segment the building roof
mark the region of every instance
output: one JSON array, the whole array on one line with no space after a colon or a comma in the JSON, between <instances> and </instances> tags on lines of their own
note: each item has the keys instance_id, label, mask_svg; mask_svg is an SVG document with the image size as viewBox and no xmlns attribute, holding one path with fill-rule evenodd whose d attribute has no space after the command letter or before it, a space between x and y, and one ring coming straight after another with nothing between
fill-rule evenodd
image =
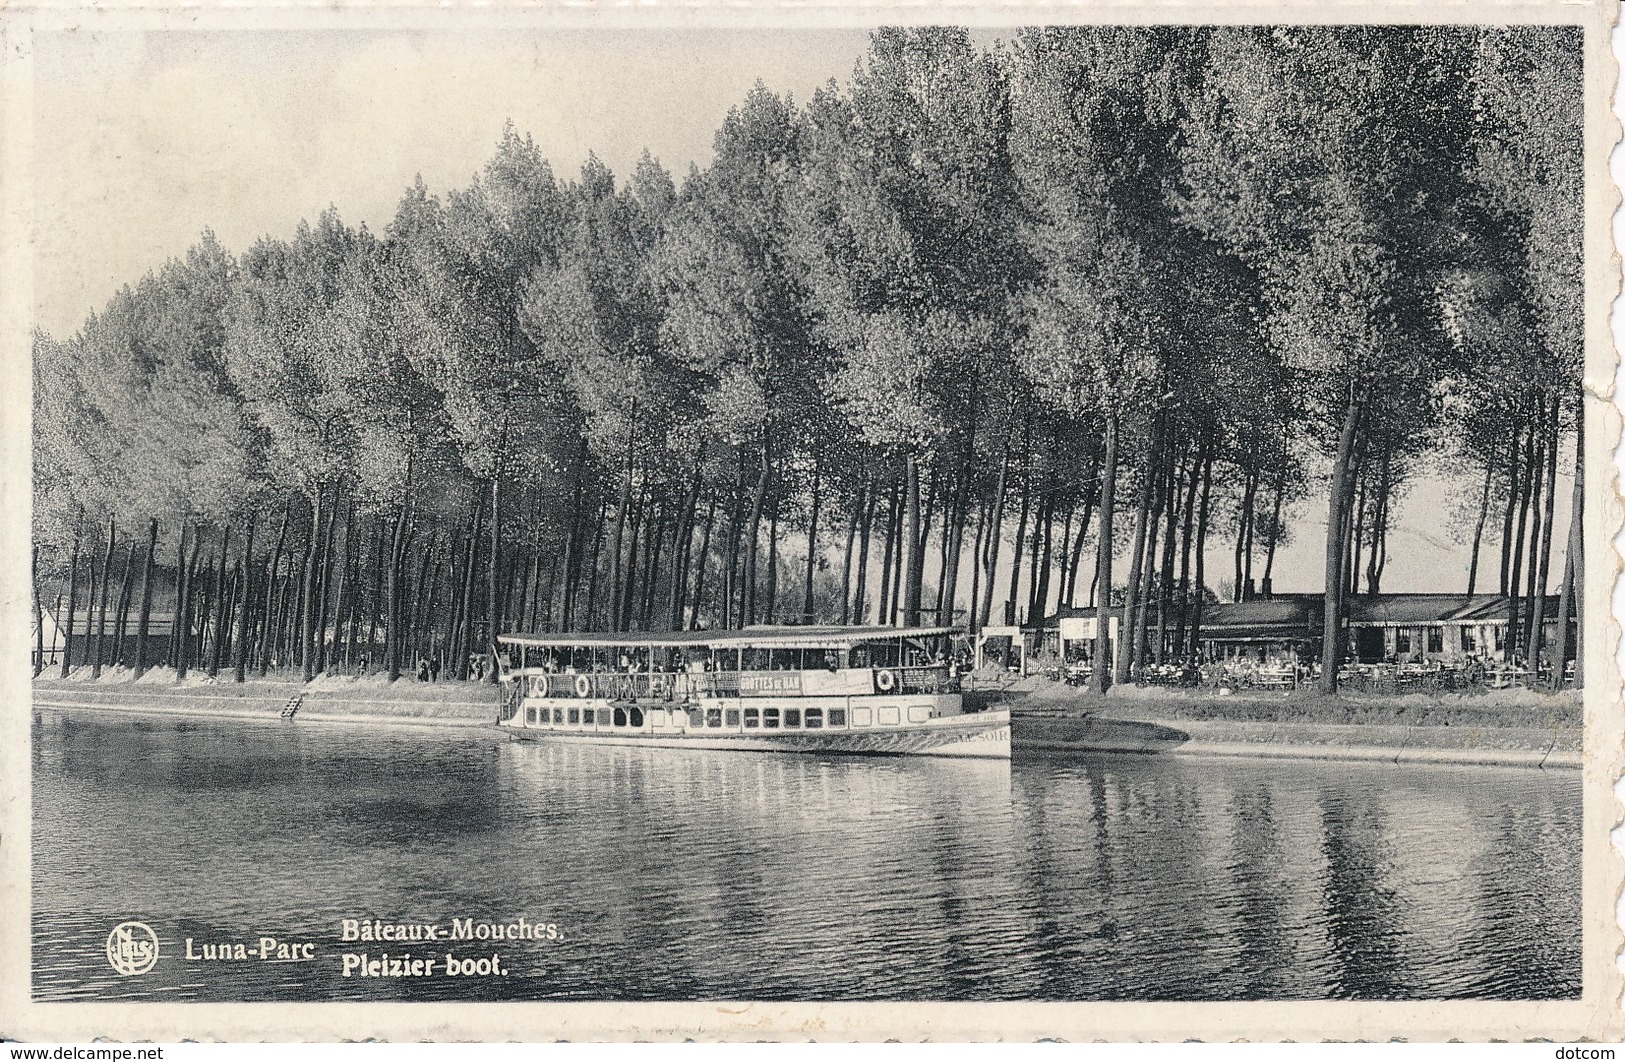
<instances>
[{"instance_id":1,"label":"building roof","mask_svg":"<svg viewBox=\"0 0 1625 1062\"><path fill-rule=\"evenodd\" d=\"M776 626L758 625L739 630L713 631L513 633L498 636L503 644L543 647L603 648L705 647L714 648L826 648L849 649L858 644L959 633L961 628L949 627L904 628L881 626L857 627L827 626Z\"/></svg>"},{"instance_id":2,"label":"building roof","mask_svg":"<svg viewBox=\"0 0 1625 1062\"><path fill-rule=\"evenodd\" d=\"M1506 622L1509 610L1508 598L1494 594L1395 594L1355 595L1348 598L1348 623L1352 626L1427 626L1450 623ZM1324 594L1285 595L1208 606L1203 615L1204 636L1238 640L1286 639L1317 636L1323 619ZM1547 616L1555 614L1558 598L1548 594L1546 608Z\"/></svg>"},{"instance_id":3,"label":"building roof","mask_svg":"<svg viewBox=\"0 0 1625 1062\"><path fill-rule=\"evenodd\" d=\"M1307 640L1318 636L1323 622L1324 595L1317 592L1259 597L1243 602L1210 602L1204 606L1202 616L1203 638L1241 641ZM1497 594L1474 594L1393 593L1373 595L1352 595L1348 600L1348 623L1353 626L1426 626L1451 623L1505 622L1509 611L1508 598ZM1064 606L1041 623L1044 629L1056 628L1063 618L1095 616L1093 607ZM1555 615L1559 597L1548 594L1545 609L1547 617ZM1156 606L1151 604L1151 622L1156 623Z\"/></svg>"}]
</instances>

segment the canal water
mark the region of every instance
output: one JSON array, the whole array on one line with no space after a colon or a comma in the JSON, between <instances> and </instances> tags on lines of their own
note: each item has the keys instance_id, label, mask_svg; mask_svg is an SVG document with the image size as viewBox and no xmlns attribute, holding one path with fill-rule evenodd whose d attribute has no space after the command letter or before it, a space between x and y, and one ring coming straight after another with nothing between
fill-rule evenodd
<instances>
[{"instance_id":1,"label":"canal water","mask_svg":"<svg viewBox=\"0 0 1625 1062\"><path fill-rule=\"evenodd\" d=\"M1580 781L1578 772L1129 756L1020 757L1012 763L776 756L515 743L480 733L39 711L34 720L34 996L41 1000L583 999L1092 1000L1571 998L1580 994ZM106 954L110 931L124 921L143 922L159 941L157 961L146 973L118 974ZM345 921L439 925L435 941L345 941Z\"/></svg>"}]
</instances>

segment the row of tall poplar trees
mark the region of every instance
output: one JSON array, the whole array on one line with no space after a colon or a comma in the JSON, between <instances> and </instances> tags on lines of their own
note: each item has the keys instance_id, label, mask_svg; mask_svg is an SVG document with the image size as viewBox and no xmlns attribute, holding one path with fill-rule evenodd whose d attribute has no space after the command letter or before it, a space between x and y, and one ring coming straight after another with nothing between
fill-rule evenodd
<instances>
[{"instance_id":1,"label":"row of tall poplar trees","mask_svg":"<svg viewBox=\"0 0 1625 1062\"><path fill-rule=\"evenodd\" d=\"M1552 543L1560 502L1578 529L1581 332L1581 89L1579 30L1547 27L1032 28L989 47L949 28L877 31L851 78L799 103L759 85L722 122L711 161L679 182L648 155L621 181L594 157L566 180L511 126L473 183L439 196L414 183L382 235L327 214L232 254L211 236L113 298L70 339L35 336L35 594L79 630L73 663L249 671L406 670L433 656L461 677L501 629L651 629L793 621L969 624L1087 603L1123 622L1114 666L1094 669L1098 686L1197 646L1203 606L1221 576L1234 596L1263 579L1302 515L1327 516L1325 656L1340 654L1347 594L1380 589L1391 507L1420 469L1457 473L1473 589L1488 589L1495 556L1501 592L1523 602L1508 655L1538 653L1547 588L1557 579L1565 617L1578 602L1579 541ZM1207 571L1208 544L1233 542L1234 570ZM178 633L154 653L155 611ZM1573 461L1572 497L1557 495Z\"/></svg>"}]
</instances>

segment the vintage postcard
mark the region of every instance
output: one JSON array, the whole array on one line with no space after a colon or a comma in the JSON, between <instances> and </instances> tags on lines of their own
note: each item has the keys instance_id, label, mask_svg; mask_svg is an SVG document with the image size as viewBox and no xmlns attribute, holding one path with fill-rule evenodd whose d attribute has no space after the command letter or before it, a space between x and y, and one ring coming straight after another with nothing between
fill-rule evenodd
<instances>
[{"instance_id":1,"label":"vintage postcard","mask_svg":"<svg viewBox=\"0 0 1625 1062\"><path fill-rule=\"evenodd\" d=\"M0 312L6 343L3 784L0 1036L24 1040L1025 1040L1620 1039L1621 706L1616 616L1619 418L1609 308L1620 287L1613 238L1613 3L1496 4L485 7L9 4L0 14Z\"/></svg>"}]
</instances>

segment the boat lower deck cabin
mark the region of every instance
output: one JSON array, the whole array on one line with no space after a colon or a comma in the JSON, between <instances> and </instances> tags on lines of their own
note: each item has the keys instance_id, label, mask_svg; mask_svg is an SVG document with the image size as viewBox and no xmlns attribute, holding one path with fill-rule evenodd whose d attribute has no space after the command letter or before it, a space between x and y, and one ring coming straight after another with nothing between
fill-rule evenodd
<instances>
[{"instance_id":1,"label":"boat lower deck cabin","mask_svg":"<svg viewBox=\"0 0 1625 1062\"><path fill-rule=\"evenodd\" d=\"M966 712L950 647L955 628L756 627L722 632L515 634L501 636L503 699L498 725L522 737L770 751L837 752L1009 757L1009 726L1006 712Z\"/></svg>"}]
</instances>

